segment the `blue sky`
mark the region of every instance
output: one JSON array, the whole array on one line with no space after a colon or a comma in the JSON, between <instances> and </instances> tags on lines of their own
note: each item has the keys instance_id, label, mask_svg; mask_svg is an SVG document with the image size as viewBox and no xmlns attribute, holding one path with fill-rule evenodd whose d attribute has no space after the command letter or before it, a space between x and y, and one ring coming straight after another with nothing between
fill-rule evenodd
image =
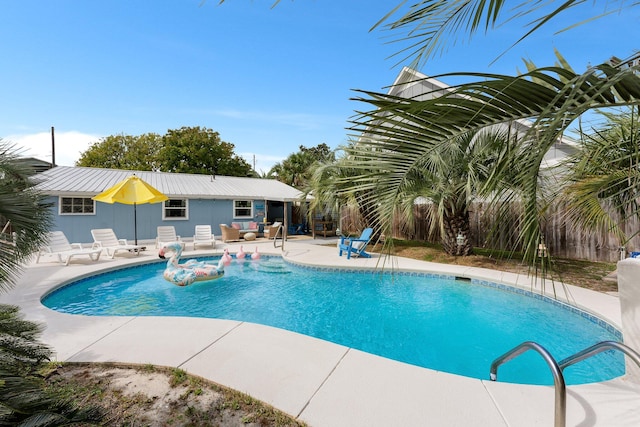
<instances>
[{"instance_id":1,"label":"blue sky","mask_svg":"<svg viewBox=\"0 0 640 427\"><path fill-rule=\"evenodd\" d=\"M94 1L68 0L22 0L1 3L0 14L4 18L0 29L1 85L0 137L24 149L24 154L51 161L51 126L55 127L57 164L71 165L90 144L107 135L157 133L186 126L202 126L220 133L222 140L235 144L235 152L264 172L303 145L310 147L325 142L334 149L348 140L348 119L363 106L352 100L354 88L385 92L405 64L388 57L405 45L389 43L392 32L369 29L401 0L283 0L273 9L273 0L228 0L220 6L217 0L116 0ZM470 41L463 37L444 54L425 63L419 70L429 76L454 71L478 71L513 74L523 67L522 58L530 59L540 66L554 64L553 48L558 48L578 72L588 65L603 62L613 55L625 58L637 49L640 8L631 9L557 35L556 31L605 7L588 1L588 6L577 9L514 48L495 63L491 62L523 33L527 20L515 21Z\"/></svg>"}]
</instances>

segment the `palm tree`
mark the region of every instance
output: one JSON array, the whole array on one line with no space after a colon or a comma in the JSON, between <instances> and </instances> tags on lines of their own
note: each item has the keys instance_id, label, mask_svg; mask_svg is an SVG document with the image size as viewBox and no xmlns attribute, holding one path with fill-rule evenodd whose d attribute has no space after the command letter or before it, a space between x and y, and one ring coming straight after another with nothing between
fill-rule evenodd
<instances>
[{"instance_id":1,"label":"palm tree","mask_svg":"<svg viewBox=\"0 0 640 427\"><path fill-rule=\"evenodd\" d=\"M378 217L378 211L376 206L375 189L370 188L362 190L352 187L352 178L358 176L363 172L359 167L359 158L354 154L353 149L355 142L351 141L348 146L337 149L334 159L317 163L305 192L305 197L311 195L309 212L313 212L326 210L330 212L341 212L344 207L348 207L357 210L359 214L359 224L342 224L346 227L361 230L368 227L373 227ZM380 236L380 229L374 229L374 240ZM376 170L370 170L366 172L374 175L380 172ZM359 150L366 150L367 146L361 146Z\"/></svg>"},{"instance_id":2,"label":"palm tree","mask_svg":"<svg viewBox=\"0 0 640 427\"><path fill-rule=\"evenodd\" d=\"M323 143L314 147L308 148L302 145L299 147L300 151L291 154L281 162L275 164L268 173L268 177L273 177L278 180L299 189L304 190L308 186L314 171L319 163L332 161L336 158L328 145Z\"/></svg>"},{"instance_id":3,"label":"palm tree","mask_svg":"<svg viewBox=\"0 0 640 427\"><path fill-rule=\"evenodd\" d=\"M601 112L606 121L604 125L587 132L581 131L581 150L568 160L567 165L570 172L566 179L568 183L562 194L567 203L568 208L567 215L576 223L588 229L603 229L616 234L620 239L621 245L625 245L629 238L623 225L628 217L640 215L638 200L640 188L640 111L634 106L621 113ZM612 216L612 210L617 213L617 217Z\"/></svg>"},{"instance_id":4,"label":"palm tree","mask_svg":"<svg viewBox=\"0 0 640 427\"><path fill-rule=\"evenodd\" d=\"M410 171L407 165L438 144L446 144L458 135L490 125L522 118L535 118L531 132L527 136L529 149L517 160L523 166L512 182L518 191L492 183L496 196L504 201L519 200L524 208L520 241L525 249L525 259L535 262L536 248L541 239L541 226L549 201L542 185L545 177L540 173L544 155L556 139L560 137L570 124L588 110L613 106L638 104L640 97L639 79L634 68L622 69L607 63L591 68L582 74L576 74L563 59L557 67L539 68L527 63L529 72L522 76L513 77L478 73L455 73L449 75L481 80L458 86L453 93L436 97L433 101L423 103L365 91L359 100L370 104L375 110L363 113L354 123L354 129L362 132L377 133L382 140L389 138L394 143L412 145L412 151L396 171L399 177ZM469 36L482 29L488 31L504 17L505 2L497 0L422 0L415 3L403 14L396 18L405 1L380 20L374 28L382 26L398 35L396 41L409 42L409 46L397 53L411 60L416 67L435 55L446 51L448 45L455 45L462 33ZM512 47L529 36L552 19L584 3L580 0L569 0L545 2L534 0L523 2L511 10L505 20L527 16L533 25ZM392 129L402 121L417 123L416 128L403 134ZM620 5L620 9L640 5L634 2ZM387 181L399 189L401 180ZM640 55L636 55L621 63L631 63ZM612 12L608 11L593 17L597 18ZM384 116L397 115L395 120ZM425 137L415 134L425 132Z\"/></svg>"},{"instance_id":5,"label":"palm tree","mask_svg":"<svg viewBox=\"0 0 640 427\"><path fill-rule=\"evenodd\" d=\"M290 155L281 162L275 164L268 173L269 176L274 177L279 181L300 189L306 185L309 173L309 168L314 161L307 153L299 152Z\"/></svg>"},{"instance_id":6,"label":"palm tree","mask_svg":"<svg viewBox=\"0 0 640 427\"><path fill-rule=\"evenodd\" d=\"M566 66L535 68L520 76L512 76L475 73L458 73L451 76L475 77L477 81L458 85L449 92L430 99L409 99L388 94L363 91L358 99L373 108L362 112L353 121L352 129L362 136L360 145L366 145L366 149L357 151L360 161L356 167L364 173L351 179L353 190L376 189L378 196L375 202L380 206L381 218L380 225L388 229L395 207L401 203L405 188L430 153L440 152L464 135L497 125L506 126L519 119L533 119L531 130L521 136L521 146L527 148L517 151L518 172L507 182L502 178L508 175L516 159L504 159L495 165L486 189L506 207L511 200L521 203L523 207L520 243L525 249L525 258L533 263L536 257L536 250L541 238L541 219L548 205L543 188L542 162L546 153L575 119L588 110L627 104L640 104L640 78L633 68L620 69L604 63L578 75ZM368 170L380 170L380 174L372 175Z\"/></svg>"},{"instance_id":7,"label":"palm tree","mask_svg":"<svg viewBox=\"0 0 640 427\"><path fill-rule=\"evenodd\" d=\"M366 226L371 226L380 233L390 235L392 221L397 220L409 225L413 225L416 201L420 199L431 206L433 215L438 220L431 223L431 233L438 231L445 251L452 255L469 255L472 251L469 218L469 208L472 201L488 192L490 182L509 181L517 169L517 165L499 168L502 163L507 162L518 148L518 140L511 135L509 128L476 130L461 134L444 144L435 144L421 152L419 145L392 140L390 132L420 139L424 134L419 131L418 118L407 120L394 122L393 126L383 126L368 129L358 141L343 149L345 154L338 162L318 170L313 188L317 192L319 203L330 203L357 206ZM498 170L502 171L502 177L495 176Z\"/></svg>"},{"instance_id":8,"label":"palm tree","mask_svg":"<svg viewBox=\"0 0 640 427\"><path fill-rule=\"evenodd\" d=\"M35 251L39 249L51 224L50 206L45 203L44 197L34 189L36 181L32 179L34 172L30 166L20 157L17 149L11 144L0 139L0 230L4 231L0 237L0 289L6 290L15 283L17 276L21 271L23 264Z\"/></svg>"},{"instance_id":9,"label":"palm tree","mask_svg":"<svg viewBox=\"0 0 640 427\"><path fill-rule=\"evenodd\" d=\"M485 194L488 181L494 174L496 165L505 160L508 150L514 150L518 140L509 143L509 132L505 129L486 129L482 131L473 131L458 136L447 144L437 145L425 155L422 161L416 163L414 170L408 173L407 186L404 190L406 202L402 204L405 208L402 212L403 218L410 218L413 212L413 201L417 195L431 202L433 214L437 221L432 222L432 229L439 224L441 240L444 249L449 255L464 256L472 253L469 216L469 209L472 202ZM505 168L504 171L513 174L513 169Z\"/></svg>"},{"instance_id":10,"label":"palm tree","mask_svg":"<svg viewBox=\"0 0 640 427\"><path fill-rule=\"evenodd\" d=\"M16 306L0 305L0 335L2 342L0 346L0 425L57 426L80 422L96 421L98 416L94 410L82 410L43 391L43 382L39 372L52 353L48 347L38 341L41 329L38 325L22 319ZM7 291L14 284L24 264L43 241L50 226L50 207L45 201L43 196L34 189L37 182L32 169L19 154L14 146L0 139L0 228L3 232L0 236L0 289Z\"/></svg>"},{"instance_id":11,"label":"palm tree","mask_svg":"<svg viewBox=\"0 0 640 427\"><path fill-rule=\"evenodd\" d=\"M50 348L37 341L42 329L35 323L23 320L17 307L0 304L0 333L3 343L0 347L0 425L58 426L78 424L87 425L100 420L100 413L94 408L80 408L68 401L47 393L44 389L43 379L40 372L51 355Z\"/></svg>"}]
</instances>

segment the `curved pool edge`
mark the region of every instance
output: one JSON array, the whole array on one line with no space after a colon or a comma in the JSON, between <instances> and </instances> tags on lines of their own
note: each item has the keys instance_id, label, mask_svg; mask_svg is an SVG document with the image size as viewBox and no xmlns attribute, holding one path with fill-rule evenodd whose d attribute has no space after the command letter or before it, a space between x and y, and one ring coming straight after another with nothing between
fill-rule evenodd
<instances>
[{"instance_id":1,"label":"curved pool edge","mask_svg":"<svg viewBox=\"0 0 640 427\"><path fill-rule=\"evenodd\" d=\"M140 259L116 259L89 265L60 266L49 264L31 264L12 292L0 296L2 302L19 305L28 319L47 323L43 340L54 348L59 360L147 363L178 367L211 380L245 392L307 422L310 426L419 425L428 420L435 425L503 425L507 426L550 425L553 421L553 387L496 383L448 374L397 362L298 334L260 325L216 319L113 317L103 318L61 314L40 305L40 298L53 287L99 270L117 268L153 260L142 254ZM621 378L609 382L569 387L567 425L574 425L589 419L597 420L596 425L640 425L636 402L640 389ZM333 248L287 242L286 260L303 264L371 268L376 266L376 259L340 259ZM397 267L434 272L447 272L466 277L500 280L508 274L479 269L435 264L397 258ZM575 296L580 306L618 325L609 300L617 298L608 295L577 292ZM529 282L516 277L515 284L528 286ZM212 254L199 251L193 255L204 256ZM599 304L605 307L605 314L598 311ZM260 252L268 253L268 245Z\"/></svg>"},{"instance_id":2,"label":"curved pool edge","mask_svg":"<svg viewBox=\"0 0 640 427\"><path fill-rule=\"evenodd\" d=\"M535 294L542 294L550 299L556 299L550 281L543 283L540 279L534 280L531 276L488 269L484 268L442 264L392 256L379 256L374 253L372 258L349 260L335 256L332 248L322 248L328 257L334 256L336 260L330 265L319 262L314 256L310 256L306 250L294 249L285 252L282 257L289 262L303 266L311 267L342 268L357 270L371 270L378 269L390 271L396 270L464 278L474 281L501 284ZM562 284L556 281L556 287L558 291L557 300L561 302L578 308L606 321L620 331L622 325L619 301L618 297L571 285ZM563 290L568 288L568 294Z\"/></svg>"}]
</instances>

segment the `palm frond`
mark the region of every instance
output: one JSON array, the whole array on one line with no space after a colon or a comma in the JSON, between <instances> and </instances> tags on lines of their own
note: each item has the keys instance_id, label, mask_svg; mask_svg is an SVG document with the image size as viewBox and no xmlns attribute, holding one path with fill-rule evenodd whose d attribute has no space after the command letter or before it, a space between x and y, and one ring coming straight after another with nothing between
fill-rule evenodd
<instances>
[{"instance_id":1,"label":"palm frond","mask_svg":"<svg viewBox=\"0 0 640 427\"><path fill-rule=\"evenodd\" d=\"M4 227L6 223L10 224L13 234L0 234L0 289L6 289L12 285L24 262L34 251L38 250L51 224L51 216L50 207L45 201L45 196L37 192L34 188L37 183L34 178L34 171L23 159L20 155L20 151L12 144L0 139L0 226Z\"/></svg>"},{"instance_id":2,"label":"palm frond","mask_svg":"<svg viewBox=\"0 0 640 427\"><path fill-rule=\"evenodd\" d=\"M100 413L94 408L79 408L74 404L45 392L43 382L39 372L52 353L48 347L38 340L42 329L40 325L24 320L17 307L0 304L0 425L41 426L82 424L87 426L91 422L100 420Z\"/></svg>"},{"instance_id":3,"label":"palm frond","mask_svg":"<svg viewBox=\"0 0 640 427\"><path fill-rule=\"evenodd\" d=\"M494 172L494 184L487 187L502 201L517 200L524 205L520 240L525 248L525 255L528 260L535 260L535 251L540 239L540 219L550 202L543 199L541 168L545 154L574 120L589 109L640 103L640 78L633 69L618 69L606 63L578 74L562 66L538 68L519 76L512 76L478 73L457 73L446 76L474 77L478 80L453 87L449 92L419 99L408 99L388 94L360 91L361 96L355 99L372 107L370 111L362 111L353 119L351 130L359 134L358 144L351 149L350 155L359 160L348 165L360 175L350 177L349 185L344 191L369 189L375 197L369 202L380 210L380 227L393 217L393 210L403 198L403 193L410 185L416 170L422 170L433 160L432 156L455 143L456 139L471 131L479 131L491 126L508 126L520 120L533 119L531 129L519 137L522 141L509 158L503 154L494 165L502 169L500 174ZM510 169L515 161L518 165L517 173ZM505 176L511 171L507 189Z\"/></svg>"},{"instance_id":4,"label":"palm frond","mask_svg":"<svg viewBox=\"0 0 640 427\"><path fill-rule=\"evenodd\" d=\"M568 13L574 8L585 4L585 0L523 0L520 4L505 10L510 4L503 0L421 0L412 5L405 12L403 7L407 1L402 2L373 26L372 30L381 27L398 35L392 41L408 45L392 56L399 57L398 63L411 63L414 68L418 68L430 58L445 53L449 47L454 46L466 39L470 39L479 31L487 31L503 23L521 19L529 19L522 27L529 27L505 52L522 42L559 15ZM590 18L579 22L574 22L561 31L565 31L574 27L625 9L637 6L639 2L619 2L619 7L613 9L610 2L605 2L605 9L602 13L594 12Z\"/></svg>"},{"instance_id":5,"label":"palm frond","mask_svg":"<svg viewBox=\"0 0 640 427\"><path fill-rule=\"evenodd\" d=\"M568 183L563 195L568 205L567 217L577 224L588 229L603 229L615 233L623 245L628 239L624 227L627 217L640 215L638 201L640 182L640 118L634 107L620 113L606 111L600 112L606 120L605 124L587 132L581 130L581 150L567 162L571 172L566 178ZM615 218L611 212L618 213Z\"/></svg>"}]
</instances>

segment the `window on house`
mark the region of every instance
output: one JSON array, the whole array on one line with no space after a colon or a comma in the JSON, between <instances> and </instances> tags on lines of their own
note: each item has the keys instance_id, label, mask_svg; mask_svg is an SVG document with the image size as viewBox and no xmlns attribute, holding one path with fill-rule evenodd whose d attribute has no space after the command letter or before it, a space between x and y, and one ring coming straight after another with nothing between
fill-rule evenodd
<instances>
[{"instance_id":1,"label":"window on house","mask_svg":"<svg viewBox=\"0 0 640 427\"><path fill-rule=\"evenodd\" d=\"M188 219L188 199L169 199L164 202L163 209L163 220L171 220Z\"/></svg>"},{"instance_id":2,"label":"window on house","mask_svg":"<svg viewBox=\"0 0 640 427\"><path fill-rule=\"evenodd\" d=\"M253 200L234 200L234 210L233 214L234 218L253 218Z\"/></svg>"},{"instance_id":3,"label":"window on house","mask_svg":"<svg viewBox=\"0 0 640 427\"><path fill-rule=\"evenodd\" d=\"M95 202L91 198L73 197L59 197L59 211L60 215L95 215Z\"/></svg>"}]
</instances>

